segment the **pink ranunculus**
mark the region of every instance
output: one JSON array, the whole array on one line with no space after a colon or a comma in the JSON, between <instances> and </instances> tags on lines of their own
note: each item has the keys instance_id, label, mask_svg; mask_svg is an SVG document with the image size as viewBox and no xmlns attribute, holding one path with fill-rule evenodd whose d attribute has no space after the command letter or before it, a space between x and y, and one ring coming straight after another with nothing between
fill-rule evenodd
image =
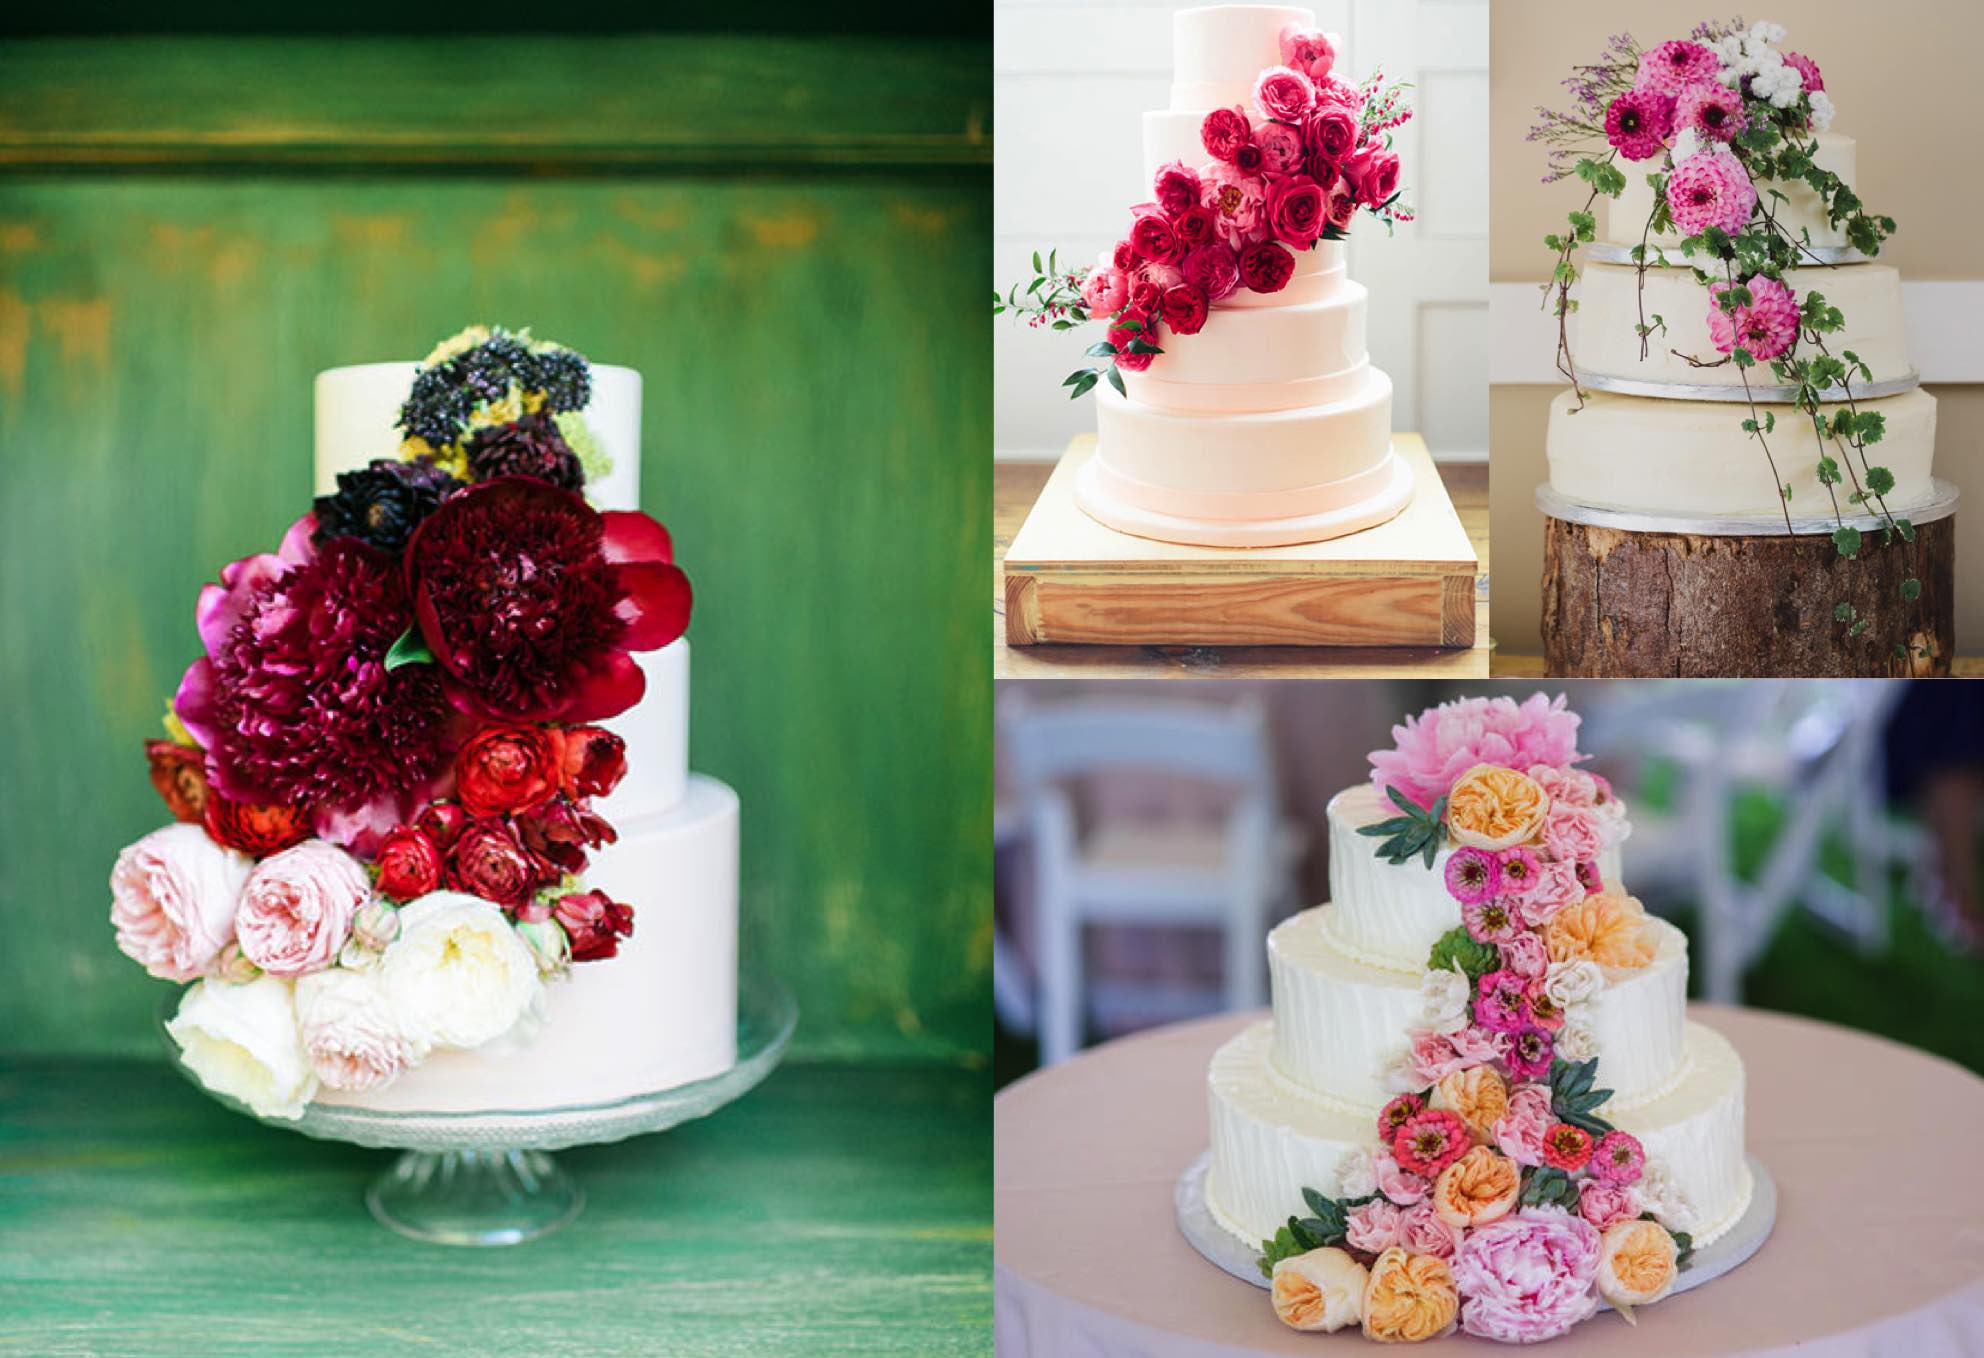
<instances>
[{"instance_id":1,"label":"pink ranunculus","mask_svg":"<svg viewBox=\"0 0 1984 1358\"><path fill-rule=\"evenodd\" d=\"M1189 207L1179 214L1174 224L1174 228L1181 243L1187 247L1188 252L1213 240L1215 232L1215 220L1213 212L1201 203Z\"/></svg>"},{"instance_id":2,"label":"pink ranunculus","mask_svg":"<svg viewBox=\"0 0 1984 1358\"><path fill-rule=\"evenodd\" d=\"M1201 189L1200 177L1197 170L1175 159L1160 167L1154 179L1153 192L1155 200L1167 216L1174 218L1189 207L1198 203Z\"/></svg>"},{"instance_id":3,"label":"pink ranunculus","mask_svg":"<svg viewBox=\"0 0 1984 1358\"><path fill-rule=\"evenodd\" d=\"M243 889L235 926L243 955L270 974L293 977L324 969L332 964L350 933L353 915L371 894L371 882L363 866L355 858L325 840L309 840L258 863Z\"/></svg>"},{"instance_id":4,"label":"pink ranunculus","mask_svg":"<svg viewBox=\"0 0 1984 1358\"><path fill-rule=\"evenodd\" d=\"M1466 1333L1501 1342L1532 1343L1562 1335L1594 1313L1599 1302L1594 1286L1600 1255L1600 1234L1588 1221L1553 1207L1536 1206L1470 1230L1450 1261L1453 1278L1463 1299L1462 1328Z\"/></svg>"},{"instance_id":5,"label":"pink ranunculus","mask_svg":"<svg viewBox=\"0 0 1984 1358\"><path fill-rule=\"evenodd\" d=\"M1378 1191L1388 1200L1399 1207L1410 1207L1423 1202L1430 1186L1424 1178L1402 1168L1387 1145L1373 1151L1373 1165Z\"/></svg>"},{"instance_id":6,"label":"pink ranunculus","mask_svg":"<svg viewBox=\"0 0 1984 1358\"><path fill-rule=\"evenodd\" d=\"M1535 1167L1544 1163L1544 1137L1555 1120L1548 1089L1539 1085L1518 1085L1510 1094L1508 1111L1496 1121L1492 1129L1497 1147L1507 1156L1521 1165Z\"/></svg>"},{"instance_id":7,"label":"pink ranunculus","mask_svg":"<svg viewBox=\"0 0 1984 1358\"><path fill-rule=\"evenodd\" d=\"M1084 304L1091 318L1104 318L1113 316L1122 310L1128 300L1129 278L1123 271L1112 266L1098 266L1090 272L1083 284L1082 293Z\"/></svg>"},{"instance_id":8,"label":"pink ranunculus","mask_svg":"<svg viewBox=\"0 0 1984 1358\"><path fill-rule=\"evenodd\" d=\"M1612 1184L1596 1178L1581 1181L1579 1193L1579 1214L1602 1233L1618 1222L1638 1217L1640 1209L1637 1195L1631 1187Z\"/></svg>"},{"instance_id":9,"label":"pink ranunculus","mask_svg":"<svg viewBox=\"0 0 1984 1358\"><path fill-rule=\"evenodd\" d=\"M1111 326L1107 336L1110 343L1117 347L1116 366L1126 371L1141 372L1149 368L1155 354L1129 352L1127 347L1132 340L1155 342L1152 326L1154 313L1142 311L1133 306L1121 319L1138 323L1142 328L1134 331L1123 325Z\"/></svg>"},{"instance_id":10,"label":"pink ranunculus","mask_svg":"<svg viewBox=\"0 0 1984 1358\"><path fill-rule=\"evenodd\" d=\"M1201 289L1212 303L1219 302L1233 293L1239 285L1238 253L1224 243L1213 241L1194 248L1186 257L1181 266L1185 281Z\"/></svg>"},{"instance_id":11,"label":"pink ranunculus","mask_svg":"<svg viewBox=\"0 0 1984 1358\"><path fill-rule=\"evenodd\" d=\"M1240 271L1243 284L1254 292L1269 295L1281 292L1292 277L1295 265L1294 257L1284 245L1272 240L1261 240L1245 247L1240 253Z\"/></svg>"},{"instance_id":12,"label":"pink ranunculus","mask_svg":"<svg viewBox=\"0 0 1984 1358\"><path fill-rule=\"evenodd\" d=\"M1209 302L1203 290L1189 283L1182 283L1166 289L1163 296L1162 312L1166 326L1179 335L1194 335L1203 328L1209 312Z\"/></svg>"},{"instance_id":13,"label":"pink ranunculus","mask_svg":"<svg viewBox=\"0 0 1984 1358\"><path fill-rule=\"evenodd\" d=\"M1524 922L1532 929L1541 927L1566 906L1582 900L1588 893L1578 874L1577 865L1574 861L1554 859L1538 862L1519 906Z\"/></svg>"},{"instance_id":14,"label":"pink ranunculus","mask_svg":"<svg viewBox=\"0 0 1984 1358\"><path fill-rule=\"evenodd\" d=\"M1255 108L1264 118L1297 125L1314 107L1316 99L1315 85L1307 75L1285 66L1275 66L1263 70L1257 78L1253 90Z\"/></svg>"},{"instance_id":15,"label":"pink ranunculus","mask_svg":"<svg viewBox=\"0 0 1984 1358\"><path fill-rule=\"evenodd\" d=\"M1537 934L1527 930L1499 946L1502 969L1533 981L1546 973L1549 963L1548 948Z\"/></svg>"},{"instance_id":16,"label":"pink ranunculus","mask_svg":"<svg viewBox=\"0 0 1984 1358\"><path fill-rule=\"evenodd\" d=\"M1201 126L1201 141L1205 151L1220 163L1231 164L1240 147L1251 143L1252 133L1251 122L1239 107L1215 109L1206 115Z\"/></svg>"},{"instance_id":17,"label":"pink ranunculus","mask_svg":"<svg viewBox=\"0 0 1984 1358\"><path fill-rule=\"evenodd\" d=\"M1398 1243L1411 1253L1449 1259L1459 1246L1463 1235L1462 1230L1441 1219L1432 1202L1420 1202L1401 1214L1398 1231Z\"/></svg>"},{"instance_id":18,"label":"pink ranunculus","mask_svg":"<svg viewBox=\"0 0 1984 1358\"><path fill-rule=\"evenodd\" d=\"M1272 177L1293 173L1301 168L1305 153L1301 136L1297 130L1281 123L1268 123L1256 130L1255 143L1260 149L1262 157L1262 172Z\"/></svg>"},{"instance_id":19,"label":"pink ranunculus","mask_svg":"<svg viewBox=\"0 0 1984 1358\"><path fill-rule=\"evenodd\" d=\"M1346 1239L1351 1248L1373 1254L1380 1253L1398 1242L1401 1210L1380 1196L1346 1214Z\"/></svg>"},{"instance_id":20,"label":"pink ranunculus","mask_svg":"<svg viewBox=\"0 0 1984 1358\"><path fill-rule=\"evenodd\" d=\"M1329 35L1320 30L1305 28L1292 23L1283 27L1279 35L1281 63L1306 75L1315 83L1327 80L1335 63L1337 53Z\"/></svg>"},{"instance_id":21,"label":"pink ranunculus","mask_svg":"<svg viewBox=\"0 0 1984 1358\"><path fill-rule=\"evenodd\" d=\"M1578 861L1595 858L1604 848L1603 834L1592 810L1573 806L1553 804L1545 819L1542 830L1542 844L1553 859L1574 864Z\"/></svg>"},{"instance_id":22,"label":"pink ranunculus","mask_svg":"<svg viewBox=\"0 0 1984 1358\"><path fill-rule=\"evenodd\" d=\"M1298 249L1307 249L1319 236L1326 222L1327 203L1323 190L1305 175L1291 173L1270 185L1266 206L1268 226L1277 239Z\"/></svg>"},{"instance_id":23,"label":"pink ranunculus","mask_svg":"<svg viewBox=\"0 0 1984 1358\"><path fill-rule=\"evenodd\" d=\"M113 899L110 915L118 947L155 977L180 983L197 980L211 969L222 949L233 939L240 894L254 864L248 857L213 842L199 824L180 822L152 832L120 852L109 880Z\"/></svg>"},{"instance_id":24,"label":"pink ranunculus","mask_svg":"<svg viewBox=\"0 0 1984 1358\"><path fill-rule=\"evenodd\" d=\"M1357 115L1351 108L1335 103L1325 103L1315 108L1303 124L1304 146L1340 166L1355 149L1359 132Z\"/></svg>"},{"instance_id":25,"label":"pink ranunculus","mask_svg":"<svg viewBox=\"0 0 1984 1358\"><path fill-rule=\"evenodd\" d=\"M1133 210L1135 214L1129 237L1130 243L1141 260L1160 263L1173 263L1183 254L1174 227L1156 204L1144 204Z\"/></svg>"},{"instance_id":26,"label":"pink ranunculus","mask_svg":"<svg viewBox=\"0 0 1984 1358\"><path fill-rule=\"evenodd\" d=\"M1204 183L1202 204L1214 213L1216 231L1220 239L1239 250L1254 238L1266 194L1266 183L1256 176L1246 174L1236 167L1222 163L1212 166Z\"/></svg>"},{"instance_id":27,"label":"pink ranunculus","mask_svg":"<svg viewBox=\"0 0 1984 1358\"><path fill-rule=\"evenodd\" d=\"M1579 716L1568 710L1564 696L1552 700L1538 693L1519 705L1508 697L1462 699L1431 708L1391 729L1395 748L1372 753L1373 783L1381 793L1394 786L1422 808L1446 794L1467 770L1481 763L1523 771L1536 764L1571 765L1579 759L1576 744Z\"/></svg>"}]
</instances>

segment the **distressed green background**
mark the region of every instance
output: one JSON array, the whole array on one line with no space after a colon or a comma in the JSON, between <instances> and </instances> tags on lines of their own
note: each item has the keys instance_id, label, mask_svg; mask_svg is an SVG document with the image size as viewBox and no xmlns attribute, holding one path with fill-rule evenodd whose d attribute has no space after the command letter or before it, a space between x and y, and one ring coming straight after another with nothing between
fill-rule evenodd
<instances>
[{"instance_id":1,"label":"distressed green background","mask_svg":"<svg viewBox=\"0 0 1984 1358\"><path fill-rule=\"evenodd\" d=\"M193 597L224 561L271 545L310 495L311 377L323 367L417 355L470 320L522 325L645 375L644 506L669 524L696 589L692 764L736 785L744 801L743 948L799 993L799 1055L979 1060L989 1040L989 658L982 604L989 529L989 332L979 313L989 262L989 48L979 41L695 36L594 39L26 41L0 49L0 608L8 636L0 665L0 1050L152 1054L157 984L113 949L104 881L117 848L163 821L139 751L195 647Z\"/></svg>"}]
</instances>

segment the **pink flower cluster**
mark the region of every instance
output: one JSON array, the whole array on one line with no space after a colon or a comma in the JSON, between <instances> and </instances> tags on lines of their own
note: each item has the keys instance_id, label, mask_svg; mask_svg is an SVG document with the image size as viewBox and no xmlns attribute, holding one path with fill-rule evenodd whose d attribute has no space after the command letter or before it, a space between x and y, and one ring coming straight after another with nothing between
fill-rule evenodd
<instances>
[{"instance_id":1,"label":"pink flower cluster","mask_svg":"<svg viewBox=\"0 0 1984 1358\"><path fill-rule=\"evenodd\" d=\"M1281 292L1295 273L1295 252L1342 234L1359 208L1402 218L1392 206L1399 190L1400 164L1386 133L1410 114L1399 110L1396 93L1351 86L1332 76L1336 51L1327 34L1290 25L1280 36L1281 64L1261 71L1253 89L1253 113L1237 106L1209 112L1201 125L1201 143L1209 161L1194 166L1176 159L1157 170L1150 201L1133 207L1129 233L1101 257L1081 283L1082 302L1090 318L1107 319L1116 367L1135 373L1149 368L1163 331L1192 335L1204 327L1211 308L1242 288L1265 295Z\"/></svg>"},{"instance_id":2,"label":"pink flower cluster","mask_svg":"<svg viewBox=\"0 0 1984 1358\"><path fill-rule=\"evenodd\" d=\"M1755 186L1740 161L1726 147L1716 146L1693 155L1676 167L1668 179L1666 194L1669 210L1677 229L1685 236L1697 235L1712 226L1732 234L1741 231L1759 200Z\"/></svg>"},{"instance_id":3,"label":"pink flower cluster","mask_svg":"<svg viewBox=\"0 0 1984 1358\"><path fill-rule=\"evenodd\" d=\"M1739 346L1761 363L1786 355L1795 345L1800 329L1800 312L1796 294L1781 280L1755 274L1741 285L1750 293L1750 301L1725 312L1719 300L1731 285L1725 282L1714 283L1709 290L1711 300L1707 318L1711 338L1718 351L1727 354Z\"/></svg>"},{"instance_id":4,"label":"pink flower cluster","mask_svg":"<svg viewBox=\"0 0 1984 1358\"><path fill-rule=\"evenodd\" d=\"M1551 700L1538 693L1519 705L1507 697L1462 699L1435 707L1392 729L1395 748L1370 754L1374 784L1381 792L1393 787L1421 807L1430 807L1469 769L1481 763L1522 770L1538 765L1569 767L1578 761L1576 738L1580 717L1568 710L1564 696Z\"/></svg>"}]
</instances>

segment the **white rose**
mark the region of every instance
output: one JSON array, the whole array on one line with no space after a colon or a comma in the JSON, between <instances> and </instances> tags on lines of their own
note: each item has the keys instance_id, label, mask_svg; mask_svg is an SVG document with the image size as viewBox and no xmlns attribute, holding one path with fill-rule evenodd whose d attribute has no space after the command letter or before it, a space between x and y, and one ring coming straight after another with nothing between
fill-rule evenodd
<instances>
[{"instance_id":1,"label":"white rose","mask_svg":"<svg viewBox=\"0 0 1984 1358\"><path fill-rule=\"evenodd\" d=\"M1579 1062L1588 1060L1598 1055L1595 1034L1590 1024L1580 1019L1568 1020L1556 1036L1553 1048L1556 1055L1569 1062Z\"/></svg>"},{"instance_id":2,"label":"white rose","mask_svg":"<svg viewBox=\"0 0 1984 1358\"><path fill-rule=\"evenodd\" d=\"M1360 1321L1369 1271L1342 1248L1326 1247L1277 1261L1272 1272L1271 1293L1276 1316L1295 1330L1332 1332Z\"/></svg>"},{"instance_id":3,"label":"white rose","mask_svg":"<svg viewBox=\"0 0 1984 1358\"><path fill-rule=\"evenodd\" d=\"M1431 970L1423 975L1421 985L1423 1025L1434 1031L1445 1033L1458 1031L1468 1025L1470 1004L1474 990L1465 973L1456 966L1450 969Z\"/></svg>"},{"instance_id":4,"label":"white rose","mask_svg":"<svg viewBox=\"0 0 1984 1358\"><path fill-rule=\"evenodd\" d=\"M1690 1231L1695 1223L1695 1214L1691 1202L1674 1181L1664 1161L1649 1158L1644 1164L1641 1179L1633 1186L1643 1211L1652 1213L1656 1219L1673 1230Z\"/></svg>"},{"instance_id":5,"label":"white rose","mask_svg":"<svg viewBox=\"0 0 1984 1358\"><path fill-rule=\"evenodd\" d=\"M504 1036L531 1010L540 992L538 962L499 908L484 899L442 890L419 898L400 909L400 934L386 951L379 972L387 999L405 1031L417 1042L440 1047L475 1048Z\"/></svg>"},{"instance_id":6,"label":"white rose","mask_svg":"<svg viewBox=\"0 0 1984 1358\"><path fill-rule=\"evenodd\" d=\"M1546 972L1543 992L1560 1010L1567 1011L1591 999L1605 986L1603 970L1594 962L1588 959L1580 959L1575 961L1552 963Z\"/></svg>"},{"instance_id":7,"label":"white rose","mask_svg":"<svg viewBox=\"0 0 1984 1358\"><path fill-rule=\"evenodd\" d=\"M240 1100L263 1117L297 1119L318 1086L299 1034L291 982L266 975L244 985L204 980L187 992L166 1030L180 1047L184 1063L209 1090Z\"/></svg>"},{"instance_id":8,"label":"white rose","mask_svg":"<svg viewBox=\"0 0 1984 1358\"><path fill-rule=\"evenodd\" d=\"M298 979L295 994L300 1033L305 1052L322 1084L339 1090L364 1091L386 1086L403 1070L425 1058L426 1048L403 1031L374 969L362 972L335 967Z\"/></svg>"},{"instance_id":9,"label":"white rose","mask_svg":"<svg viewBox=\"0 0 1984 1358\"><path fill-rule=\"evenodd\" d=\"M1339 1197L1352 1199L1369 1196L1377 1191L1377 1185L1375 1165L1370 1150L1361 1148L1344 1157L1339 1166Z\"/></svg>"}]
</instances>

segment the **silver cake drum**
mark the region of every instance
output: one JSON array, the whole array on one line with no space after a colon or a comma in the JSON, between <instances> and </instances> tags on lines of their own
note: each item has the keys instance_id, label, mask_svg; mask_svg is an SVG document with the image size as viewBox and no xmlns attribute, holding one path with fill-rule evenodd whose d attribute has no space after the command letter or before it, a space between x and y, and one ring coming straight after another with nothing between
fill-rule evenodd
<instances>
[{"instance_id":1,"label":"silver cake drum","mask_svg":"<svg viewBox=\"0 0 1984 1358\"><path fill-rule=\"evenodd\" d=\"M1535 504L1547 517L1588 526L1633 532L1725 537L1786 536L1785 515L1704 516L1609 508L1571 500L1546 483L1536 489ZM1891 506L1892 514L1917 526L1953 516L1960 493L1952 483L1932 477L1929 496L1912 504ZM1835 518L1829 515L1793 514L1790 518L1792 535L1829 536L1842 522L1865 533L1879 531L1886 525L1882 516L1857 509Z\"/></svg>"},{"instance_id":2,"label":"silver cake drum","mask_svg":"<svg viewBox=\"0 0 1984 1358\"><path fill-rule=\"evenodd\" d=\"M1870 257L1851 246L1800 245L1797 267L1847 265L1873 262ZM1639 263L1633 252L1643 247L1612 242L1593 242L1582 247L1582 258L1587 262L1632 266ZM1692 267L1693 263L1676 248L1649 243L1644 246L1648 267Z\"/></svg>"},{"instance_id":3,"label":"silver cake drum","mask_svg":"<svg viewBox=\"0 0 1984 1358\"><path fill-rule=\"evenodd\" d=\"M1656 382L1580 370L1577 381L1582 388L1606 393L1656 399L1731 403L1792 404L1800 391L1796 385L1752 383L1747 389L1741 385ZM1854 386L1850 389L1827 387L1818 394L1822 402L1835 403L1850 400L1870 400L1907 393L1920 386L1919 372L1912 369L1899 377Z\"/></svg>"}]
</instances>

